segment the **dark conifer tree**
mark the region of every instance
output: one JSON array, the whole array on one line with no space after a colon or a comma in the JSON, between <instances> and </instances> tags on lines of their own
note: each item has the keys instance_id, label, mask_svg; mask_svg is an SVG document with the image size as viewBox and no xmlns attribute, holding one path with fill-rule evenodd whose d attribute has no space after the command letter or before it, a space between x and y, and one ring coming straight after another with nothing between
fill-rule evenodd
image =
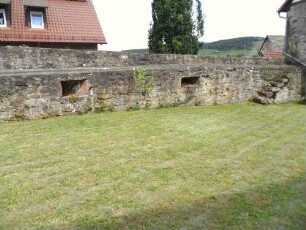
<instances>
[{"instance_id":1,"label":"dark conifer tree","mask_svg":"<svg viewBox=\"0 0 306 230\"><path fill-rule=\"evenodd\" d=\"M149 31L149 51L152 53L165 53L188 54L197 54L199 49L198 40L199 37L203 36L203 23L204 25L200 1L196 0L197 4L197 22L193 22L193 0L154 0L152 3L152 16L153 22Z\"/></svg>"},{"instance_id":2,"label":"dark conifer tree","mask_svg":"<svg viewBox=\"0 0 306 230\"><path fill-rule=\"evenodd\" d=\"M204 20L202 10L202 4L200 0L196 0L196 8L197 20L197 24L196 29L198 39L199 38L203 36L204 34Z\"/></svg>"}]
</instances>

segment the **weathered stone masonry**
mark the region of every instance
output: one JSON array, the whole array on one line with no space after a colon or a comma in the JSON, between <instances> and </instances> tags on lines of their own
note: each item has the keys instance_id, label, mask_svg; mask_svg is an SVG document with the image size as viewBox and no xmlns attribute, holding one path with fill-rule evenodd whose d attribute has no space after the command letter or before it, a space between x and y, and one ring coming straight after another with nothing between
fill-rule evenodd
<instances>
[{"instance_id":1,"label":"weathered stone masonry","mask_svg":"<svg viewBox=\"0 0 306 230\"><path fill-rule=\"evenodd\" d=\"M207 64L242 65L278 65L283 64L283 59L247 58L239 58L235 57L223 58L206 56L188 55L177 55L169 54L165 55L149 54L138 54L114 52L92 51L69 50L61 49L46 49L19 47L15 47L11 46L3 47L0 46L0 70L11 70L42 69L59 69L85 67L111 67L134 66L144 65L175 64L199 64L203 65Z\"/></svg>"},{"instance_id":2,"label":"weathered stone masonry","mask_svg":"<svg viewBox=\"0 0 306 230\"><path fill-rule=\"evenodd\" d=\"M296 3L293 3L288 12L287 19L287 27L286 31L287 37L287 44L286 51L291 55L304 63L306 63L306 27L305 29L306 21L306 0L302 0Z\"/></svg>"},{"instance_id":3,"label":"weathered stone masonry","mask_svg":"<svg viewBox=\"0 0 306 230\"><path fill-rule=\"evenodd\" d=\"M275 103L298 99L302 92L302 79L301 71L297 67L283 65L282 60L255 58L246 59L238 58L220 58L174 55L142 55L94 51L89 52L30 48L6 47L1 49L0 66L0 120L47 117L73 113L83 113L89 111L106 111L162 107L172 105L209 105L241 102L251 99L265 103ZM146 91L146 83L141 86L137 85L134 78L138 73L137 69L147 70L146 78L153 78L153 87Z\"/></svg>"}]
</instances>

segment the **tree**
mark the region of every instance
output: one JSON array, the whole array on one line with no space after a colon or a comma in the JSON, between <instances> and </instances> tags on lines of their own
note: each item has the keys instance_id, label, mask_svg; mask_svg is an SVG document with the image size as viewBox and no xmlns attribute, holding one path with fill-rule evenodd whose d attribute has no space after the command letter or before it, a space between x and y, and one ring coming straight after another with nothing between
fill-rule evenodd
<instances>
[{"instance_id":1,"label":"tree","mask_svg":"<svg viewBox=\"0 0 306 230\"><path fill-rule=\"evenodd\" d=\"M204 23L201 6L202 7L200 0L195 0L197 13L196 18L196 22L192 19L193 13L193 0L154 0L152 3L152 17L153 23L149 31L149 51L155 53L165 53L188 54L197 54L199 49L198 38L202 37L204 33L204 28L203 30Z\"/></svg>"},{"instance_id":2,"label":"tree","mask_svg":"<svg viewBox=\"0 0 306 230\"><path fill-rule=\"evenodd\" d=\"M196 5L197 21L197 28L196 26L197 36L198 38L202 37L204 34L204 20L202 12L202 4L200 0L196 0Z\"/></svg>"}]
</instances>

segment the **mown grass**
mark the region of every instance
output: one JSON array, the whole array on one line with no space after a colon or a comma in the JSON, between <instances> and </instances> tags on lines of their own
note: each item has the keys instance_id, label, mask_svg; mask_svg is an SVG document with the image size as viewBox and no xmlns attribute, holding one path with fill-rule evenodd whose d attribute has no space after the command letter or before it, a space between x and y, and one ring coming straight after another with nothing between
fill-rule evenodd
<instances>
[{"instance_id":1,"label":"mown grass","mask_svg":"<svg viewBox=\"0 0 306 230\"><path fill-rule=\"evenodd\" d=\"M0 229L193 229L306 229L305 134L305 105L287 104L268 106L257 106L249 104L205 107L188 107L172 108L148 111L123 112L61 117L56 119L0 124Z\"/></svg>"}]
</instances>

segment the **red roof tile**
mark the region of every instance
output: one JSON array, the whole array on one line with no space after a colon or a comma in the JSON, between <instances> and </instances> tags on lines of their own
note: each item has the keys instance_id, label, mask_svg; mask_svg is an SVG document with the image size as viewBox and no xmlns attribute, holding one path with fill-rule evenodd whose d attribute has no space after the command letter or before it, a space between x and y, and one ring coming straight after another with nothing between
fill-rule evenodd
<instances>
[{"instance_id":1,"label":"red roof tile","mask_svg":"<svg viewBox=\"0 0 306 230\"><path fill-rule=\"evenodd\" d=\"M0 41L13 42L54 42L77 43L87 43L106 44L106 40L102 30L92 2L91 0L45 0L47 5L45 9L46 13L46 29L34 29L27 27L25 21L26 19L23 0L11 0L11 25L6 28L0 28Z\"/></svg>"},{"instance_id":2,"label":"red roof tile","mask_svg":"<svg viewBox=\"0 0 306 230\"><path fill-rule=\"evenodd\" d=\"M283 4L279 9L278 11L279 13L282 12L288 12L290 8L291 4L293 1L294 0L286 0Z\"/></svg>"},{"instance_id":3,"label":"red roof tile","mask_svg":"<svg viewBox=\"0 0 306 230\"><path fill-rule=\"evenodd\" d=\"M284 56L283 52L279 52L267 51L262 51L260 52L263 57L282 57Z\"/></svg>"}]
</instances>

